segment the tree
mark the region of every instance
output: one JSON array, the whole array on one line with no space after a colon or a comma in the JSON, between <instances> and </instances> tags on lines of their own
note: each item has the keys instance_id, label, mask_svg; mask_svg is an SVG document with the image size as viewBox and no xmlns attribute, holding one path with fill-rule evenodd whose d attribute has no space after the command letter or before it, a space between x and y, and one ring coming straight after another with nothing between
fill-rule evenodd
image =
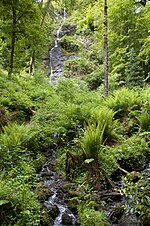
<instances>
[{"instance_id":1,"label":"tree","mask_svg":"<svg viewBox=\"0 0 150 226\"><path fill-rule=\"evenodd\" d=\"M41 3L42 7L41 11L42 9L42 17L40 23L40 27L42 27L44 23L45 19L46 16L49 10L51 2L51 0L47 0L47 1L44 6L43 8L43 0ZM30 64L29 73L32 74L34 73L35 61L35 50L33 50L31 56L30 60Z\"/></svg>"},{"instance_id":2,"label":"tree","mask_svg":"<svg viewBox=\"0 0 150 226\"><path fill-rule=\"evenodd\" d=\"M108 27L107 12L107 0L104 0L104 96L107 97L108 97Z\"/></svg>"},{"instance_id":3,"label":"tree","mask_svg":"<svg viewBox=\"0 0 150 226\"><path fill-rule=\"evenodd\" d=\"M135 1L131 0L125 0L127 1L119 0L110 1L109 20L109 57L110 67L109 69L112 74L117 73L119 76L119 80L125 82L121 84L129 85L129 81L131 77L133 82L133 75L141 74L141 78L139 75L138 77L140 80L136 82L141 84L141 79L145 80L148 74L149 70L149 48L146 44L149 36L150 22L150 14L149 9L150 5L148 4L144 7L141 6L141 4L135 4ZM131 67L131 54L131 50L134 50L134 60L132 56L132 62L134 62L134 67ZM129 71L132 70L131 76L130 78ZM139 67L141 71L138 72ZM138 67L135 67L136 64Z\"/></svg>"},{"instance_id":4,"label":"tree","mask_svg":"<svg viewBox=\"0 0 150 226\"><path fill-rule=\"evenodd\" d=\"M8 74L11 75L13 71L14 67L14 58L16 59L17 54L17 50L21 49L21 53L22 52L30 48L31 41L35 38L37 41L38 34L37 36L37 32L32 32L35 31L35 26L37 30L37 23L39 20L39 11L38 6L35 1L29 0L2 0L1 5L2 6L1 11L2 30L2 34L1 38L6 42L6 46L7 50L9 53L9 61L7 64L8 70ZM17 61L16 64L18 63Z\"/></svg>"}]
</instances>

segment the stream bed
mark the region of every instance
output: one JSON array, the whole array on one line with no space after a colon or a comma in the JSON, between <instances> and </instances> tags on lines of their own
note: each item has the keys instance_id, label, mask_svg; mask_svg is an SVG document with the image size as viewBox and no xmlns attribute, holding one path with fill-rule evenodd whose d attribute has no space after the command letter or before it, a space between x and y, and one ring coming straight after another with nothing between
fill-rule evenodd
<instances>
[{"instance_id":1,"label":"stream bed","mask_svg":"<svg viewBox=\"0 0 150 226\"><path fill-rule=\"evenodd\" d=\"M55 155L56 151L52 150L51 154L48 154L47 159L42 168L40 173L41 179L49 190L49 197L45 200L43 205L48 211L53 223L48 225L58 226L77 225L81 225L77 221L76 213L73 213L69 208L66 202L69 196L63 187L69 183L62 177L57 174L55 167L55 161L56 157ZM104 207L99 209L98 211L103 211L106 217L110 223L110 226L140 226L142 225L134 213L126 213L122 207L125 205L128 205L127 201L123 195L119 194L119 192L111 191L110 190L110 194L108 190L100 192L94 192L99 198L99 200L105 201L106 205ZM149 163L141 173L146 178L150 177L150 165ZM123 188L124 183L121 179L117 184L118 187ZM150 224L146 225L147 226Z\"/></svg>"},{"instance_id":2,"label":"stream bed","mask_svg":"<svg viewBox=\"0 0 150 226\"><path fill-rule=\"evenodd\" d=\"M40 174L42 179L43 177L45 186L48 187L51 195L50 196L44 203L44 205L48 210L52 219L53 219L53 226L74 225L75 225L76 219L75 215L72 212L68 207L64 200L65 200L65 195L61 189L61 188L65 182L66 183L63 179L60 178L55 170L55 151L53 151L51 156L47 157L49 158L45 163L43 166Z\"/></svg>"}]
</instances>

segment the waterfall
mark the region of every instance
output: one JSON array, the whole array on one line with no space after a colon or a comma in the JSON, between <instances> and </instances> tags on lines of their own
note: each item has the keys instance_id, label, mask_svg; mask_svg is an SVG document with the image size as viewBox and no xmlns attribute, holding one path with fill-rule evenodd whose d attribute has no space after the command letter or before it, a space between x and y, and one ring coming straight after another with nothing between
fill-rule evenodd
<instances>
[{"instance_id":1,"label":"waterfall","mask_svg":"<svg viewBox=\"0 0 150 226\"><path fill-rule=\"evenodd\" d=\"M49 51L50 65L49 63L50 71L50 78L49 82L54 85L55 84L54 79L55 81L54 76L55 78L53 71L52 57L54 49L57 48L58 48L58 43L61 38L60 36L60 32L62 28L63 24L62 22L58 29L56 33L56 38L54 43L54 47ZM66 19L66 8L64 8L63 10L63 14L62 18L64 22Z\"/></svg>"},{"instance_id":2,"label":"waterfall","mask_svg":"<svg viewBox=\"0 0 150 226\"><path fill-rule=\"evenodd\" d=\"M64 8L63 11L64 12L63 15L63 19L65 22L66 18L66 8Z\"/></svg>"}]
</instances>

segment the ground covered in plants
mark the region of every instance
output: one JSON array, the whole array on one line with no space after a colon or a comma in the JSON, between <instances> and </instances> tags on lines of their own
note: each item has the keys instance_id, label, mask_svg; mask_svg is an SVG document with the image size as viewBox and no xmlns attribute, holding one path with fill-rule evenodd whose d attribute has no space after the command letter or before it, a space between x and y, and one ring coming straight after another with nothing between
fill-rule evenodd
<instances>
[{"instance_id":1,"label":"ground covered in plants","mask_svg":"<svg viewBox=\"0 0 150 226\"><path fill-rule=\"evenodd\" d=\"M66 200L67 204L72 210L77 218L76 225L88 226L97 225L132 225L128 217L128 224L126 223L126 214L130 212L137 218L136 225L148 226L150 221L149 210L149 171L144 171L147 167L149 162L150 136L150 88L148 85L143 88L130 89L122 87L112 92L107 99L103 97L102 89L90 90L86 81L79 79L60 79L57 86L50 85L45 75L38 71L32 77L25 73L19 74L10 79L5 71L1 69L0 74L0 82L1 86L0 95L0 168L1 172L0 179L0 217L1 225L52 225L53 219L49 214L43 204L49 195L49 190L44 183L40 182L39 173L48 155L54 148L56 152L55 169L62 180L66 182L61 189L66 193ZM111 209L110 205L120 198L125 197L127 202L120 204L115 204Z\"/></svg>"}]
</instances>

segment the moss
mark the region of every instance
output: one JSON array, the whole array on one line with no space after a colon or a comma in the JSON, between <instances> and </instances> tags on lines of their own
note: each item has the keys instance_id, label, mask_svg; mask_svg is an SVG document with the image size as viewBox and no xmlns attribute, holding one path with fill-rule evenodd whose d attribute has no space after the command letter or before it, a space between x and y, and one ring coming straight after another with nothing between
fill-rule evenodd
<instances>
[{"instance_id":1,"label":"moss","mask_svg":"<svg viewBox=\"0 0 150 226\"><path fill-rule=\"evenodd\" d=\"M127 179L135 183L136 182L141 178L141 174L139 172L133 171L132 172L127 174Z\"/></svg>"},{"instance_id":2,"label":"moss","mask_svg":"<svg viewBox=\"0 0 150 226\"><path fill-rule=\"evenodd\" d=\"M148 213L148 214L143 216L141 219L141 225L144 226L149 226L150 224L150 213Z\"/></svg>"},{"instance_id":3,"label":"moss","mask_svg":"<svg viewBox=\"0 0 150 226\"><path fill-rule=\"evenodd\" d=\"M47 200L50 195L50 191L48 187L43 183L45 182L39 182L36 187L34 191L37 195L39 200L42 201L43 201Z\"/></svg>"},{"instance_id":4,"label":"moss","mask_svg":"<svg viewBox=\"0 0 150 226\"><path fill-rule=\"evenodd\" d=\"M40 222L40 225L43 226L48 226L53 225L53 221L51 217L50 217L47 209L45 208L47 207L41 206Z\"/></svg>"},{"instance_id":5,"label":"moss","mask_svg":"<svg viewBox=\"0 0 150 226\"><path fill-rule=\"evenodd\" d=\"M103 212L96 211L92 209L87 208L82 206L83 207L79 206L81 207L78 209L79 220L82 225L83 226L101 226L99 225L103 226L107 226L111 225L109 223L104 216Z\"/></svg>"}]
</instances>

